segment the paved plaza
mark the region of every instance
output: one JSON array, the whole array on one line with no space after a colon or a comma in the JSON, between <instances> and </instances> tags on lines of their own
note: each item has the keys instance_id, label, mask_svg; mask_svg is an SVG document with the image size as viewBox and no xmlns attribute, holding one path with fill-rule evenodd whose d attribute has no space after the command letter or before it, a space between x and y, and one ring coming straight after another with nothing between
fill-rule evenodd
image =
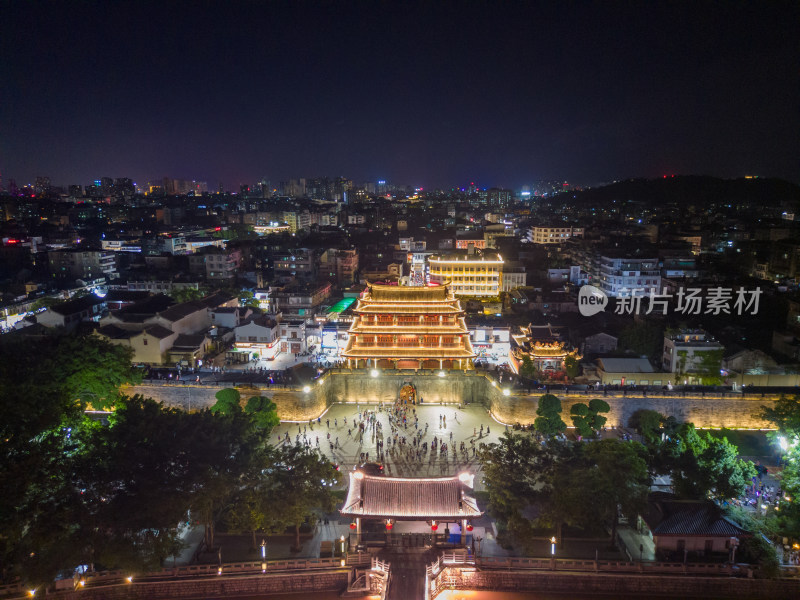
<instances>
[{"instance_id":1,"label":"paved plaza","mask_svg":"<svg viewBox=\"0 0 800 600\"><path fill-rule=\"evenodd\" d=\"M299 423L284 422L272 432L272 443L292 443L308 441L339 466L344 474L361 462L361 454L369 455L369 461L379 461L378 443L382 438L385 473L392 476L437 477L457 474L463 471L478 472L479 464L473 453L480 445L497 441L506 427L493 419L485 408L479 405L466 406L429 404L403 405L406 410L406 425L393 426L390 422L390 412L395 406L384 404L333 404L318 421ZM358 431L358 425L368 419L368 412L381 427L367 426L362 435ZM483 490L482 482L478 476L475 481L475 490ZM448 453L441 453L440 443L448 444ZM438 442L436 452L431 449L435 437ZM348 481L344 477L340 486L346 489ZM419 439L417 446L412 443L415 436ZM423 444L427 444L427 453L421 450ZM467 455L460 450L462 441ZM417 449L421 454L420 459L416 457ZM415 416L418 421L415 428Z\"/></svg>"}]
</instances>

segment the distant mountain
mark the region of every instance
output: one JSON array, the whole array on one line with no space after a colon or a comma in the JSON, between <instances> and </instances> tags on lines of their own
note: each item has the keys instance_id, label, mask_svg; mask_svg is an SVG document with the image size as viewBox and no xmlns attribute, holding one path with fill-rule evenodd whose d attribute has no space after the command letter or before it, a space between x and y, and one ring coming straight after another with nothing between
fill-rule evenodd
<instances>
[{"instance_id":1,"label":"distant mountain","mask_svg":"<svg viewBox=\"0 0 800 600\"><path fill-rule=\"evenodd\" d=\"M575 204L609 208L613 204L640 203L653 206L673 205L680 208L701 208L728 205L738 209L746 208L758 209L768 208L800 213L800 186L784 180L755 178L751 179L722 179L705 176L676 176L658 179L634 179L618 182L601 187L572 192Z\"/></svg>"}]
</instances>

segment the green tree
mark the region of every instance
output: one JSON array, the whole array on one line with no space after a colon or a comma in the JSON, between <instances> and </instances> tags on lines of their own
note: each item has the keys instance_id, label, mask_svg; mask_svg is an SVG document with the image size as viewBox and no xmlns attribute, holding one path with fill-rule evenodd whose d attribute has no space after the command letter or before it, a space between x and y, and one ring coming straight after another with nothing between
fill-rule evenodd
<instances>
[{"instance_id":1,"label":"green tree","mask_svg":"<svg viewBox=\"0 0 800 600\"><path fill-rule=\"evenodd\" d=\"M520 376L524 378L531 379L536 378L536 369L534 364L530 357L527 354L523 356L520 367Z\"/></svg>"},{"instance_id":2,"label":"green tree","mask_svg":"<svg viewBox=\"0 0 800 600\"><path fill-rule=\"evenodd\" d=\"M254 308L259 308L260 304L258 299L255 297L254 292L247 290L242 290L238 292L239 299L242 306L246 306Z\"/></svg>"},{"instance_id":3,"label":"green tree","mask_svg":"<svg viewBox=\"0 0 800 600\"><path fill-rule=\"evenodd\" d=\"M560 399L556 396L551 394L544 394L539 399L536 414L538 415L534 422L535 429L541 433L548 436L554 436L566 431L566 423L560 418L562 408Z\"/></svg>"},{"instance_id":4,"label":"green tree","mask_svg":"<svg viewBox=\"0 0 800 600\"><path fill-rule=\"evenodd\" d=\"M794 538L800 538L800 504L797 500L800 496L800 395L786 396L782 394L772 407L762 405L758 417L772 422L778 428L776 438L783 438L781 446L783 469L781 486L785 493L779 504L778 519L783 533Z\"/></svg>"},{"instance_id":5,"label":"green tree","mask_svg":"<svg viewBox=\"0 0 800 600\"><path fill-rule=\"evenodd\" d=\"M339 482L339 473L331 462L317 451L298 445L282 446L275 451L273 470L270 474L271 484L269 496L270 504L268 508L275 523L294 526L295 534L294 550L300 550L300 525L309 520L313 520L318 509L325 512L332 511L336 503L332 491L332 484Z\"/></svg>"},{"instance_id":6,"label":"green tree","mask_svg":"<svg viewBox=\"0 0 800 600\"><path fill-rule=\"evenodd\" d=\"M43 308L51 308L55 306L64 302L64 299L54 298L49 296L45 296L38 299L33 303L31 307L31 311L35 312Z\"/></svg>"},{"instance_id":7,"label":"green tree","mask_svg":"<svg viewBox=\"0 0 800 600\"><path fill-rule=\"evenodd\" d=\"M678 451L671 470L672 485L677 494L687 498L700 499L710 497L722 500L741 496L752 478L757 474L752 461L745 461L738 458L738 449L725 438L717 439L707 433L699 434L692 424L684 424L675 442ZM665 446L665 451L669 451L669 446Z\"/></svg>"},{"instance_id":8,"label":"green tree","mask_svg":"<svg viewBox=\"0 0 800 600\"><path fill-rule=\"evenodd\" d=\"M63 382L71 396L80 402L82 406L102 409L112 407L122 385L141 382L141 372L132 367L133 350L127 347L116 345L102 338L92 335L66 336L61 338L55 350L58 356L50 376L55 377Z\"/></svg>"},{"instance_id":9,"label":"green tree","mask_svg":"<svg viewBox=\"0 0 800 600\"><path fill-rule=\"evenodd\" d=\"M245 405L245 412L252 416L255 427L260 431L264 438L268 439L271 432L280 422L277 412L277 406L271 399L265 396L253 396L248 399Z\"/></svg>"},{"instance_id":10,"label":"green tree","mask_svg":"<svg viewBox=\"0 0 800 600\"><path fill-rule=\"evenodd\" d=\"M648 409L639 409L632 414L627 425L634 429L644 438L647 443L653 444L661 440L661 427L666 417L657 411Z\"/></svg>"},{"instance_id":11,"label":"green tree","mask_svg":"<svg viewBox=\"0 0 800 600\"><path fill-rule=\"evenodd\" d=\"M563 520L555 505L550 504L549 485L558 465L562 464L561 455L567 451L567 447L554 441L544 446L529 436L505 431L497 443L488 444L478 455L481 465L486 488L489 494L489 504L491 515L500 520L510 533L518 538L523 539L529 535L533 524L525 514L526 508L532 503L547 507L540 511L541 521L547 524L557 524Z\"/></svg>"},{"instance_id":12,"label":"green tree","mask_svg":"<svg viewBox=\"0 0 800 600\"><path fill-rule=\"evenodd\" d=\"M580 471L583 483L584 501L576 505L576 510L582 511L584 515L590 514L598 516L611 525L610 542L615 543L619 514L634 517L646 507L650 478L646 463L637 448L637 444L609 439L583 445L587 466Z\"/></svg>"},{"instance_id":13,"label":"green tree","mask_svg":"<svg viewBox=\"0 0 800 600\"><path fill-rule=\"evenodd\" d=\"M213 413L219 413L227 415L231 415L236 414L242 411L241 402L241 397L239 391L234 388L225 388L220 390L215 394L216 402L209 410Z\"/></svg>"},{"instance_id":14,"label":"green tree","mask_svg":"<svg viewBox=\"0 0 800 600\"><path fill-rule=\"evenodd\" d=\"M759 568L756 572L757 578L776 578L780 576L780 563L775 548L762 534L756 533L756 534L743 538L740 543L737 556L739 560L752 564L757 564Z\"/></svg>"},{"instance_id":15,"label":"green tree","mask_svg":"<svg viewBox=\"0 0 800 600\"><path fill-rule=\"evenodd\" d=\"M794 438L800 435L800 395L787 396L782 394L773 406L762 405L757 417L771 422L776 425L780 434Z\"/></svg>"},{"instance_id":16,"label":"green tree","mask_svg":"<svg viewBox=\"0 0 800 600\"><path fill-rule=\"evenodd\" d=\"M608 419L601 413L608 413L610 410L608 403L600 399L591 399L588 404L577 403L572 406L570 412L573 423L579 435L585 437L589 437L594 433L600 431Z\"/></svg>"},{"instance_id":17,"label":"green tree","mask_svg":"<svg viewBox=\"0 0 800 600\"><path fill-rule=\"evenodd\" d=\"M565 357L565 373L569 379L573 379L580 374L580 368L578 359L574 355L570 354Z\"/></svg>"},{"instance_id":18,"label":"green tree","mask_svg":"<svg viewBox=\"0 0 800 600\"><path fill-rule=\"evenodd\" d=\"M202 290L190 287L175 287L167 294L176 302L180 303L203 298L205 294Z\"/></svg>"}]
</instances>

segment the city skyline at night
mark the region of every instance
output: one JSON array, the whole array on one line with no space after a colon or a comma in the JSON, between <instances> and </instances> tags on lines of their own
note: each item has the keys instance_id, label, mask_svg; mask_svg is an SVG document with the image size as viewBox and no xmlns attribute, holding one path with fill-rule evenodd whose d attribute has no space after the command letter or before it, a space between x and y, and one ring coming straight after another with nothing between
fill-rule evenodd
<instances>
[{"instance_id":1,"label":"city skyline at night","mask_svg":"<svg viewBox=\"0 0 800 600\"><path fill-rule=\"evenodd\" d=\"M520 5L448 4L226 4L201 8L186 2L156 7L126 3L109 6L10 2L2 38L2 91L0 173L22 185L44 174L57 184L87 183L101 176L130 177L137 181L170 176L234 189L265 177L274 182L289 178L344 175L359 181L386 180L426 188L447 188L472 181L513 189L543 179L575 181L584 184L676 173L736 177L753 174L797 181L797 38L791 32L798 8L790 3L624 6L617 4Z\"/></svg>"}]
</instances>

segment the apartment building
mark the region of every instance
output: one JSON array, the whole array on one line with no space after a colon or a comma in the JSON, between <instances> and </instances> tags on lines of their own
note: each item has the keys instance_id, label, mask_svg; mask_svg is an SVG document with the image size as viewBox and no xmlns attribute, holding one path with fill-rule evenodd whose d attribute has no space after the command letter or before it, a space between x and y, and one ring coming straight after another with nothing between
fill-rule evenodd
<instances>
[{"instance_id":1,"label":"apartment building","mask_svg":"<svg viewBox=\"0 0 800 600\"><path fill-rule=\"evenodd\" d=\"M571 238L583 238L585 230L583 227L578 227L556 226L552 227L548 226L534 226L529 230L528 239L531 243L540 244L560 244Z\"/></svg>"}]
</instances>

